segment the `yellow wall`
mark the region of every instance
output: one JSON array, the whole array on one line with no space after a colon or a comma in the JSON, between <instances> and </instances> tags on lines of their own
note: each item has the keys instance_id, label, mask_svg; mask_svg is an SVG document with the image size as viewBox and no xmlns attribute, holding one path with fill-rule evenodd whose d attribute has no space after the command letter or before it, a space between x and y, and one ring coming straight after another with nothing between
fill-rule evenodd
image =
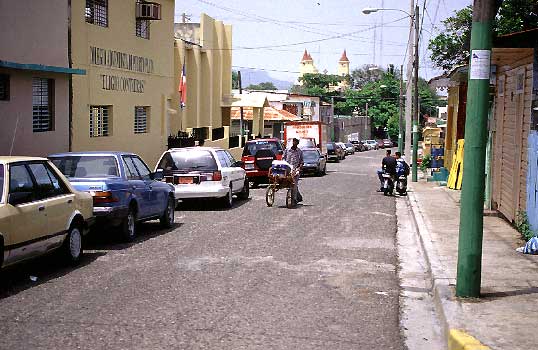
<instances>
[{"instance_id":1,"label":"yellow wall","mask_svg":"<svg viewBox=\"0 0 538 350\"><path fill-rule=\"evenodd\" d=\"M73 68L85 69L88 73L84 76L73 76L73 151L106 150L131 151L138 154L152 167L166 147L169 130L169 119L174 116L170 99L178 87L174 87L174 75L175 71L173 34L174 12L174 0L157 0L161 5L162 19L151 21L150 28L150 40L135 36L135 0L108 1L108 28L84 22L85 0L72 0L72 50ZM152 61L153 69L146 69L142 72L92 63L91 58L91 47L103 48L106 53L113 51L145 58ZM89 138L89 109L91 105L112 105L110 136ZM107 89L103 81L107 76L137 79L138 87L136 92ZM134 134L134 106L150 106L148 118L148 132L143 134Z\"/></svg>"},{"instance_id":2,"label":"yellow wall","mask_svg":"<svg viewBox=\"0 0 538 350\"><path fill-rule=\"evenodd\" d=\"M199 25L187 24L176 24L175 30L176 36L174 48L174 66L176 91L172 97L172 108L178 109L178 113L171 118L170 130L172 134L194 128L206 127L210 129L209 137L213 128L218 128L229 125L229 107L223 107L222 103L226 96L231 96L232 46L232 29L230 25L225 25L222 21L218 21L202 13ZM186 66L187 101L185 108L179 109L180 97L177 91L181 77L181 72L184 62ZM227 136L225 141L221 141L218 146L228 146ZM189 37L183 37L184 33L188 33ZM181 39L188 39L189 43ZM206 141L205 145L209 145Z\"/></svg>"},{"instance_id":3,"label":"yellow wall","mask_svg":"<svg viewBox=\"0 0 538 350\"><path fill-rule=\"evenodd\" d=\"M346 76L350 74L350 63L347 61L339 61L337 71L337 75L342 76Z\"/></svg>"}]
</instances>

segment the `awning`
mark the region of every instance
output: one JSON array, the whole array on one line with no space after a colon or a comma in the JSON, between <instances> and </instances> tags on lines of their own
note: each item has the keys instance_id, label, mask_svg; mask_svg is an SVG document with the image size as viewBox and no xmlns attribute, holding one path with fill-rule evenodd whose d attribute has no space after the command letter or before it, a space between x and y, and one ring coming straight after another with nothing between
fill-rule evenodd
<instances>
[{"instance_id":1,"label":"awning","mask_svg":"<svg viewBox=\"0 0 538 350\"><path fill-rule=\"evenodd\" d=\"M268 99L264 96L247 94L236 94L238 95L228 96L223 99L221 106L224 107L252 107L256 108L269 107Z\"/></svg>"},{"instance_id":2,"label":"awning","mask_svg":"<svg viewBox=\"0 0 538 350\"><path fill-rule=\"evenodd\" d=\"M23 70L40 71L68 74L86 75L86 71L82 69L75 69L66 67L52 66L37 64L15 63L17 62L4 61L0 60L0 68L7 68Z\"/></svg>"},{"instance_id":3,"label":"awning","mask_svg":"<svg viewBox=\"0 0 538 350\"><path fill-rule=\"evenodd\" d=\"M303 119L287 111L283 110L279 110L272 107L264 107L264 121L281 121L285 122L290 121L299 121ZM232 107L231 112L231 120L240 120L240 107ZM243 108L244 120L252 120L253 116L253 112L252 108Z\"/></svg>"}]
</instances>

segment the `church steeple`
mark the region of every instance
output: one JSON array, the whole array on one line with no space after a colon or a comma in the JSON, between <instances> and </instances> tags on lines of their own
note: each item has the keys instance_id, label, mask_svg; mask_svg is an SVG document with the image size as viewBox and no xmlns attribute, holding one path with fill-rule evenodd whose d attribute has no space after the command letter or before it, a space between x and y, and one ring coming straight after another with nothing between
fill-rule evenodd
<instances>
[{"instance_id":1,"label":"church steeple","mask_svg":"<svg viewBox=\"0 0 538 350\"><path fill-rule=\"evenodd\" d=\"M341 76L345 76L350 74L350 62L347 56L346 50L344 50L340 59L339 58L337 73Z\"/></svg>"}]
</instances>

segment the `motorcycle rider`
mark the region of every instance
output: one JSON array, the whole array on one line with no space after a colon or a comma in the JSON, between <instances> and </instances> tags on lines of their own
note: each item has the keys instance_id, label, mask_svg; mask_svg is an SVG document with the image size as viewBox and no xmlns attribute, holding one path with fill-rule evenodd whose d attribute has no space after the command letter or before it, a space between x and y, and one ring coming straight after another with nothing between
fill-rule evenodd
<instances>
[{"instance_id":1,"label":"motorcycle rider","mask_svg":"<svg viewBox=\"0 0 538 350\"><path fill-rule=\"evenodd\" d=\"M396 167L397 163L396 159L392 156L391 155L391 151L390 149L386 151L386 156L383 158L382 163L382 168L379 170L377 172L380 183L380 188L379 192L383 192L384 186L384 181L383 176L382 176L384 172L393 176L393 178L396 174Z\"/></svg>"},{"instance_id":2,"label":"motorcycle rider","mask_svg":"<svg viewBox=\"0 0 538 350\"><path fill-rule=\"evenodd\" d=\"M294 203L302 202L303 198L299 191L298 184L300 175L303 165L303 155L302 150L298 147L299 139L293 138L292 144L291 148L285 150L282 159L289 163L293 168L295 173L293 176L294 181L294 185L292 189L292 196Z\"/></svg>"},{"instance_id":3,"label":"motorcycle rider","mask_svg":"<svg viewBox=\"0 0 538 350\"><path fill-rule=\"evenodd\" d=\"M403 175L408 176L410 171L410 167L409 166L405 161L400 152L397 151L395 154L395 158L397 163L396 168L396 175L399 176Z\"/></svg>"}]
</instances>

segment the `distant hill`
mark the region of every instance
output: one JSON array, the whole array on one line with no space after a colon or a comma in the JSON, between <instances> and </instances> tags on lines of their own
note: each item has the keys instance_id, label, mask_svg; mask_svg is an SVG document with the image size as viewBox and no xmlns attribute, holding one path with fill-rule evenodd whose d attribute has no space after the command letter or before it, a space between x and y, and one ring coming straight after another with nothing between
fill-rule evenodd
<instances>
[{"instance_id":1,"label":"distant hill","mask_svg":"<svg viewBox=\"0 0 538 350\"><path fill-rule=\"evenodd\" d=\"M290 89L294 82L289 81L279 80L272 77L266 72L264 71L249 69L245 69L243 68L238 70L242 71L241 72L243 89L252 84L258 84L264 82L271 82L279 89Z\"/></svg>"}]
</instances>

